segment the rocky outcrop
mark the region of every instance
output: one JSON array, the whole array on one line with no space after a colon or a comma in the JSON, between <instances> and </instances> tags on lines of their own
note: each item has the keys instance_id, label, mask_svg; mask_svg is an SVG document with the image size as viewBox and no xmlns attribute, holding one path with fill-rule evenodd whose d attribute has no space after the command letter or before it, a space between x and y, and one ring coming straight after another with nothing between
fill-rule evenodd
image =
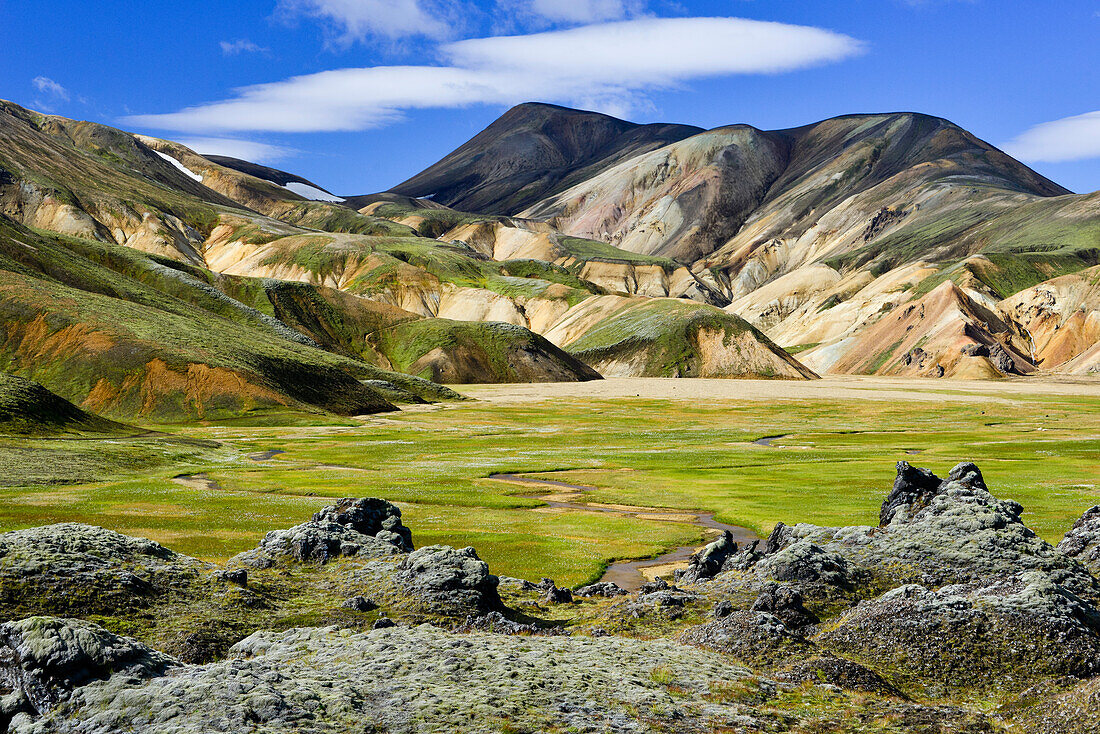
<instances>
[{"instance_id":1,"label":"rocky outcrop","mask_svg":"<svg viewBox=\"0 0 1100 734\"><path fill-rule=\"evenodd\" d=\"M288 529L269 532L256 549L237 556L233 562L260 568L270 567L282 559L300 562L326 562L333 558L346 557L370 558L390 556L413 550L411 532L402 524L400 509L391 503L375 498L358 499L344 498L334 506L327 507L316 513L310 521Z\"/></svg>"},{"instance_id":2,"label":"rocky outcrop","mask_svg":"<svg viewBox=\"0 0 1100 734\"><path fill-rule=\"evenodd\" d=\"M989 492L977 467L969 463L958 464L944 481L901 462L895 486L884 503L880 518L887 523L880 527L827 528L805 524L785 527L779 537L769 541L765 557L752 568L757 577L780 581L816 580L873 594L913 582L932 588L950 584L982 583L992 579L1005 579L1024 571L1041 571L1070 592L1089 600L1100 598L1100 589L1086 568L1037 536L1021 520L1022 507L1014 501L998 499Z\"/></svg>"},{"instance_id":3,"label":"rocky outcrop","mask_svg":"<svg viewBox=\"0 0 1100 734\"><path fill-rule=\"evenodd\" d=\"M1045 676L1090 677L1100 672L1100 613L1089 603L1056 584L1043 572L1024 572L1005 579L988 579L978 583L946 586L934 591L919 585L901 586L874 600L863 602L835 622L818 639L819 643L892 668L898 668L932 686L959 687L982 685L1002 687Z\"/></svg>"},{"instance_id":4,"label":"rocky outcrop","mask_svg":"<svg viewBox=\"0 0 1100 734\"><path fill-rule=\"evenodd\" d=\"M1089 509L1076 522L1058 545L1057 549L1067 556L1074 558L1087 566L1092 572L1094 576L1100 577L1100 504Z\"/></svg>"},{"instance_id":5,"label":"rocky outcrop","mask_svg":"<svg viewBox=\"0 0 1100 734\"><path fill-rule=\"evenodd\" d=\"M114 734L121 731L173 732L177 734L205 734L212 731L291 731L311 734L382 731L405 734L423 731L426 721L436 731L493 731L508 727L522 731L589 730L626 734L652 728L669 731L710 731L731 721L752 730L765 730L769 716L732 700L713 699L713 681L741 684L761 701L774 689L751 677L749 671L721 656L664 640L645 641L607 637L517 637L478 633L458 635L423 626L414 628L396 627L363 633L327 628L256 634L235 645L227 661L172 669L168 676L122 678L81 687L44 718L17 720L10 734Z\"/></svg>"},{"instance_id":6,"label":"rocky outcrop","mask_svg":"<svg viewBox=\"0 0 1100 734\"><path fill-rule=\"evenodd\" d=\"M722 571L727 561L734 557L738 550L738 546L729 530L725 530L721 536L704 547L690 558L688 567L678 580L688 583L704 580L712 578Z\"/></svg>"},{"instance_id":7,"label":"rocky outcrop","mask_svg":"<svg viewBox=\"0 0 1100 734\"><path fill-rule=\"evenodd\" d=\"M65 523L0 534L0 618L42 613L45 609L57 614L114 614L124 610L145 607L158 597L170 593L185 596L191 593L203 572L213 568L198 560L178 554L150 540L130 537L99 527L73 523Z\"/></svg>"},{"instance_id":8,"label":"rocky outcrop","mask_svg":"<svg viewBox=\"0 0 1100 734\"><path fill-rule=\"evenodd\" d=\"M46 617L34 617L0 625L0 727L9 723L16 731L33 718L46 714L80 687L117 676L130 682L160 675L178 662L135 641L114 635L96 625L81 620Z\"/></svg>"},{"instance_id":9,"label":"rocky outcrop","mask_svg":"<svg viewBox=\"0 0 1100 734\"><path fill-rule=\"evenodd\" d=\"M804 606L802 596L796 589L784 584L766 584L751 607L751 611L768 613L778 618L791 629L797 630L819 622L818 617Z\"/></svg>"},{"instance_id":10,"label":"rocky outcrop","mask_svg":"<svg viewBox=\"0 0 1100 734\"><path fill-rule=\"evenodd\" d=\"M765 612L745 611L735 611L708 623L688 629L679 638L683 643L721 652L752 664L769 665L786 658L814 654L814 645L789 628L778 618Z\"/></svg>"},{"instance_id":11,"label":"rocky outcrop","mask_svg":"<svg viewBox=\"0 0 1100 734\"><path fill-rule=\"evenodd\" d=\"M579 588L574 592L576 596L584 598L595 597L613 597L627 595L629 592L613 582L598 582L593 584L587 585Z\"/></svg>"},{"instance_id":12,"label":"rocky outcrop","mask_svg":"<svg viewBox=\"0 0 1100 734\"><path fill-rule=\"evenodd\" d=\"M461 549L437 545L418 549L402 560L394 577L394 584L410 597L410 604L423 613L437 615L475 615L500 608L501 604L498 592L499 578L489 573L488 565L478 557L476 551L469 547Z\"/></svg>"}]
</instances>

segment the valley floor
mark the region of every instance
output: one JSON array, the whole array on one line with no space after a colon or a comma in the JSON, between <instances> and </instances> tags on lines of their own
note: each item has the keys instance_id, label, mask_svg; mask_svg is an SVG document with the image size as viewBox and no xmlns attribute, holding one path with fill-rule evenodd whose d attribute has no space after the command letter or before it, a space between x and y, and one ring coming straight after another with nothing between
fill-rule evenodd
<instances>
[{"instance_id":1,"label":"valley floor","mask_svg":"<svg viewBox=\"0 0 1100 734\"><path fill-rule=\"evenodd\" d=\"M645 558L701 543L707 535L694 521L701 513L764 536L778 522L830 525L877 524L877 507L900 459L944 473L959 460L975 460L1001 495L1023 503L1027 525L1055 543L1084 510L1100 502L1100 380L1039 379L977 382L845 377L808 382L775 381L622 379L583 383L459 386L472 401L414 408L358 420L271 416L194 426L155 427L174 436L60 440L0 439L0 531L64 521L86 522L153 539L204 559L221 560L254 546L267 530L299 523L334 497L381 497L398 503L419 544L472 545L498 574L528 578L550 576L569 586L598 578L613 559ZM588 489L569 491L569 502L603 507L548 506L539 498L549 490L491 479L496 473L553 481ZM607 506L627 506L625 511L605 512Z\"/></svg>"}]
</instances>

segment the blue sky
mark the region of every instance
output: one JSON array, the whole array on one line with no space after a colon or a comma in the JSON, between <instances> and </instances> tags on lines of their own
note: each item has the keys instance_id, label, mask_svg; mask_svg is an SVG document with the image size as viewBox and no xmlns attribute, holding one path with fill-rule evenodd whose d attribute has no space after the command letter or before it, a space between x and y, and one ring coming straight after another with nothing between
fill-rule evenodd
<instances>
[{"instance_id":1,"label":"blue sky","mask_svg":"<svg viewBox=\"0 0 1100 734\"><path fill-rule=\"evenodd\" d=\"M599 109L640 122L682 122L707 127L744 122L766 129L797 126L840 114L908 110L943 116L1016 155L1050 178L1079 193L1100 189L1100 3L1095 0L679 0L253 0L138 3L118 0L0 0L0 46L6 50L0 72L0 96L32 108L187 142L201 152L235 153L298 173L344 196L386 189L424 168L489 124L513 103L535 100Z\"/></svg>"}]
</instances>

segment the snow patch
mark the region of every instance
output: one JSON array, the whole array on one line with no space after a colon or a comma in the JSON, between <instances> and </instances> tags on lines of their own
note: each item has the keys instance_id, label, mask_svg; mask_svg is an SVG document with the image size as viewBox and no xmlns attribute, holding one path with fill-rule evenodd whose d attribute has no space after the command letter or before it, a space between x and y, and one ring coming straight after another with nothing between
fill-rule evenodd
<instances>
[{"instance_id":1,"label":"snow patch","mask_svg":"<svg viewBox=\"0 0 1100 734\"><path fill-rule=\"evenodd\" d=\"M294 193L307 199L315 201L322 201L334 203L341 203L346 200L336 196L310 185L299 182L289 182L283 187Z\"/></svg>"},{"instance_id":2,"label":"snow patch","mask_svg":"<svg viewBox=\"0 0 1100 734\"><path fill-rule=\"evenodd\" d=\"M179 161L171 156L160 151L154 150L156 154L171 164L185 175L200 183L204 180L203 176L190 170Z\"/></svg>"}]
</instances>

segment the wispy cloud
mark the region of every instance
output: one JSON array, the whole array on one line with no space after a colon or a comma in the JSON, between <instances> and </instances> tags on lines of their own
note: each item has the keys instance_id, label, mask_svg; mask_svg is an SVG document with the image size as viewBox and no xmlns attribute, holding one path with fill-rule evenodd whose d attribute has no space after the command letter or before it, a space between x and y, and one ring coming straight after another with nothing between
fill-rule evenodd
<instances>
[{"instance_id":1,"label":"wispy cloud","mask_svg":"<svg viewBox=\"0 0 1100 734\"><path fill-rule=\"evenodd\" d=\"M268 49L260 46L248 39L240 39L232 41L221 41L219 44L223 54L227 56L238 55L244 53L262 53L268 51Z\"/></svg>"},{"instance_id":2,"label":"wispy cloud","mask_svg":"<svg viewBox=\"0 0 1100 734\"><path fill-rule=\"evenodd\" d=\"M41 92L61 101L67 101L71 98L68 90L60 84L52 79L44 76L37 76L32 81L32 85Z\"/></svg>"},{"instance_id":3,"label":"wispy cloud","mask_svg":"<svg viewBox=\"0 0 1100 734\"><path fill-rule=\"evenodd\" d=\"M249 140L212 137L182 138L175 141L202 155L219 155L237 158L259 163L268 163L292 157L298 152L292 149Z\"/></svg>"},{"instance_id":4,"label":"wispy cloud","mask_svg":"<svg viewBox=\"0 0 1100 734\"><path fill-rule=\"evenodd\" d=\"M646 93L706 77L787 72L845 59L861 52L863 44L847 36L819 28L732 18L644 18L527 35L471 39L443 45L440 50L445 66L388 66L334 70L239 89L233 98L165 114L130 116L127 124L202 133L253 130L291 132L359 130L391 123L408 110L422 108L453 108L479 104L512 104L533 99L566 103L621 113L648 103Z\"/></svg>"},{"instance_id":5,"label":"wispy cloud","mask_svg":"<svg viewBox=\"0 0 1100 734\"><path fill-rule=\"evenodd\" d=\"M472 12L472 7L461 0L279 0L276 14L289 19L304 17L315 19L326 25L333 40L342 44L374 38L391 40L419 36L434 39L452 38L465 12Z\"/></svg>"},{"instance_id":6,"label":"wispy cloud","mask_svg":"<svg viewBox=\"0 0 1100 734\"><path fill-rule=\"evenodd\" d=\"M556 23L591 23L635 17L643 13L647 4L642 0L498 0L498 6L505 12L526 15Z\"/></svg>"},{"instance_id":7,"label":"wispy cloud","mask_svg":"<svg viewBox=\"0 0 1100 734\"><path fill-rule=\"evenodd\" d=\"M1061 162L1095 158L1100 157L1100 111L1096 111L1040 124L1029 129L1002 147L1011 155L1022 160L1032 162Z\"/></svg>"}]
</instances>

